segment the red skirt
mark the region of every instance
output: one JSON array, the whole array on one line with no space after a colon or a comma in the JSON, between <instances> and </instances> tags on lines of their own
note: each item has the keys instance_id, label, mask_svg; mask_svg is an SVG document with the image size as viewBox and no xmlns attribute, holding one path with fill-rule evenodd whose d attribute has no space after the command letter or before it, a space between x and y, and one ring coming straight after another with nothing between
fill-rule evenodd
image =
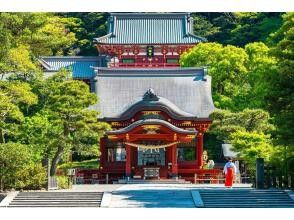
<instances>
[{"instance_id":1,"label":"red skirt","mask_svg":"<svg viewBox=\"0 0 294 220\"><path fill-rule=\"evenodd\" d=\"M233 183L234 173L233 167L229 167L228 169L227 167L227 173L225 177L225 186L228 187L232 187Z\"/></svg>"}]
</instances>

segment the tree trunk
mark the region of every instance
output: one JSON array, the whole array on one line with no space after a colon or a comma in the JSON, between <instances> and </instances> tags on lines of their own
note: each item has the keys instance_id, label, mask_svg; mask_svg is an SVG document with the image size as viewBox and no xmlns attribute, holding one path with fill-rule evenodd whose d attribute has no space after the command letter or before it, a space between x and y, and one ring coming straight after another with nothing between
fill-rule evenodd
<instances>
[{"instance_id":1,"label":"tree trunk","mask_svg":"<svg viewBox=\"0 0 294 220\"><path fill-rule=\"evenodd\" d=\"M5 139L3 129L0 129L0 143L5 143Z\"/></svg>"},{"instance_id":2,"label":"tree trunk","mask_svg":"<svg viewBox=\"0 0 294 220\"><path fill-rule=\"evenodd\" d=\"M52 161L50 171L50 176L54 176L56 175L57 165L60 160L62 155L64 151L64 148L60 146L59 146L57 151Z\"/></svg>"}]
</instances>

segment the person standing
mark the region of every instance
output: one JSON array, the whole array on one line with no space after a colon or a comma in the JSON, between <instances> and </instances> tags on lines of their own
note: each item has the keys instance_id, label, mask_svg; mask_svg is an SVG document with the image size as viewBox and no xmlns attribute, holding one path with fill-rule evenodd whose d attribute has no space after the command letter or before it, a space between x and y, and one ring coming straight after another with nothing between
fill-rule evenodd
<instances>
[{"instance_id":1,"label":"person standing","mask_svg":"<svg viewBox=\"0 0 294 220\"><path fill-rule=\"evenodd\" d=\"M232 188L234 176L235 175L237 170L235 165L232 161L232 158L228 158L228 162L225 164L223 172L224 172L225 176L225 187L227 187Z\"/></svg>"}]
</instances>

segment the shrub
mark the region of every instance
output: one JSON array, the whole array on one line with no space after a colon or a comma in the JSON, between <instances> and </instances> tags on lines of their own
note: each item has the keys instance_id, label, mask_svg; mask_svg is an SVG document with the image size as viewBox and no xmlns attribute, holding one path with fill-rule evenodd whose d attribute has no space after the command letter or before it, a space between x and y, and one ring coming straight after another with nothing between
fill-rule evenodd
<instances>
[{"instance_id":1,"label":"shrub","mask_svg":"<svg viewBox=\"0 0 294 220\"><path fill-rule=\"evenodd\" d=\"M68 177L66 176L57 176L57 181L59 190L60 189L67 189L72 187L72 186L71 182L70 182Z\"/></svg>"}]
</instances>

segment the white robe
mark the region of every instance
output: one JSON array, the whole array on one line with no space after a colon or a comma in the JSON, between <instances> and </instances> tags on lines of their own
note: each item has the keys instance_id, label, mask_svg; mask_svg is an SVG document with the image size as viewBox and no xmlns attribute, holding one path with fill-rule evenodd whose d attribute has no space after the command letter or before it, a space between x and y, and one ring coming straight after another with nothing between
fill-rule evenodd
<instances>
[{"instance_id":1,"label":"white robe","mask_svg":"<svg viewBox=\"0 0 294 220\"><path fill-rule=\"evenodd\" d=\"M234 171L234 175L235 173L236 175L237 169L234 163L232 162L227 162L224 167L223 172L223 173L227 174L227 168L233 167Z\"/></svg>"}]
</instances>

